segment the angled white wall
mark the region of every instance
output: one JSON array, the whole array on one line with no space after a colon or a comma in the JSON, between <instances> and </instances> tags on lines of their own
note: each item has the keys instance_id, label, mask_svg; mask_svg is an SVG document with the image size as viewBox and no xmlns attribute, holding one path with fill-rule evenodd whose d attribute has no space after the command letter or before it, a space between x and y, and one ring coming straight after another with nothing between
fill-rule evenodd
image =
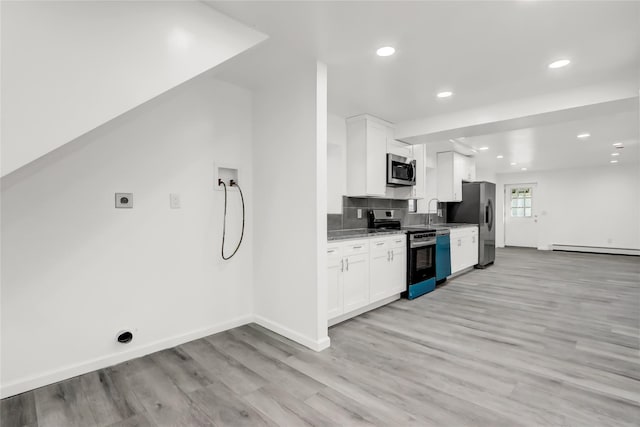
<instances>
[{"instance_id":1,"label":"angled white wall","mask_svg":"<svg viewBox=\"0 0 640 427\"><path fill-rule=\"evenodd\" d=\"M231 19L200 2L190 1L183 2L53 1L27 1L23 2L2 2L1 20L2 54L2 160L1 167L3 176L131 109L240 53L264 40L266 36Z\"/></svg>"},{"instance_id":2,"label":"angled white wall","mask_svg":"<svg viewBox=\"0 0 640 427\"><path fill-rule=\"evenodd\" d=\"M255 91L254 97L254 204L255 208L254 235L254 310L256 322L315 350L320 350L328 346L326 302L326 185L327 133L326 90L326 66L307 59Z\"/></svg>"},{"instance_id":3,"label":"angled white wall","mask_svg":"<svg viewBox=\"0 0 640 427\"><path fill-rule=\"evenodd\" d=\"M208 72L168 92L22 168L2 179L1 268L1 392L3 397L84 373L252 321L253 218L252 157L252 96L250 91L214 80ZM231 261L222 261L220 253L224 193L215 189L214 163L237 166L247 206L247 228L242 247ZM237 192L230 193L227 226L228 251L238 240L241 222L241 207ZM133 209L114 209L114 192L134 192ZM115 342L118 331L129 328L134 332L134 342L124 345ZM182 209L170 209L169 193L180 193Z\"/></svg>"}]
</instances>

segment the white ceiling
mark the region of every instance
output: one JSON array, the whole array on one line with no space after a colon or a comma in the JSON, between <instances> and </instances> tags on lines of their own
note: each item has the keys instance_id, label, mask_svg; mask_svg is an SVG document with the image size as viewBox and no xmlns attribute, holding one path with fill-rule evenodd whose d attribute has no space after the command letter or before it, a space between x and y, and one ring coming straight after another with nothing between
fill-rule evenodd
<instances>
[{"instance_id":1,"label":"white ceiling","mask_svg":"<svg viewBox=\"0 0 640 427\"><path fill-rule=\"evenodd\" d=\"M637 164L640 158L640 145L638 141L638 109L634 111L622 112L608 115L544 126L532 127L487 135L465 138L460 142L472 148L489 147L489 149L474 154L477 168L503 173L519 172L523 166L530 171L603 166L607 165L614 166L628 164ZM585 132L590 133L590 138L580 139L576 136ZM616 149L612 144L619 142L624 143L624 149ZM617 165L612 165L608 162L615 159L619 161ZM497 159L496 155L503 155L504 159ZM620 156L611 156L616 151ZM516 161L516 166L510 165Z\"/></svg>"},{"instance_id":2,"label":"white ceiling","mask_svg":"<svg viewBox=\"0 0 640 427\"><path fill-rule=\"evenodd\" d=\"M329 66L329 111L344 118L366 112L394 123L450 113L617 80L640 82L640 2L558 2L536 1L488 2L480 1L458 2L375 1L365 2L231 2L207 1L216 9L269 35L270 39L259 46L219 67L217 74L220 78L248 87L256 87L268 75L284 73L298 57L318 58ZM568 138L576 129L593 122L593 144L625 138L632 147L638 140L637 104L626 113L615 117L585 118L587 123L574 122L530 128L470 138L473 143L494 144L505 153L515 152L533 168L575 167L600 162L594 150L571 152L585 149ZM390 44L398 50L394 56L383 58L375 56L376 47ZM546 65L556 59L566 57L573 61L567 68L549 70ZM437 99L435 93L450 89L455 95L448 99ZM479 157L480 164L490 166L490 160Z\"/></svg>"}]
</instances>

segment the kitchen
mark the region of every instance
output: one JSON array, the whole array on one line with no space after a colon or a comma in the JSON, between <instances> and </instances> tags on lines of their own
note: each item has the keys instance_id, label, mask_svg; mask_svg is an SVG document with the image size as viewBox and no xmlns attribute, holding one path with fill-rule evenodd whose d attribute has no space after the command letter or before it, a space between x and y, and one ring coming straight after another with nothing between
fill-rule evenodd
<instances>
[{"instance_id":1,"label":"kitchen","mask_svg":"<svg viewBox=\"0 0 640 427\"><path fill-rule=\"evenodd\" d=\"M366 2L263 2L19 3L3 2L2 253L2 425L217 424L354 424L359 419L375 425L493 425L632 424L638 401L633 374L637 308L638 180L637 4L519 2L478 4ZM413 299L397 298L406 290L408 248L405 234L374 235L330 254L335 230L367 229L389 213L404 227L451 223L455 204L465 203L463 181L495 183L494 222L496 257L488 269L477 268L473 233L456 237L456 228L449 229L449 263L443 262L445 285ZM387 187L387 153L416 160L416 186ZM349 160L349 150L365 150L363 137L354 146L350 126L377 127L376 168L364 169L370 159ZM343 268L368 275L354 280L356 292L345 294ZM103 386L110 383L129 406L114 406ZM131 208L114 208L114 193L131 194ZM219 255L225 229L227 255L242 241L235 256L227 261ZM396 55L377 56L376 48L395 45ZM571 58L564 68L548 68L553 60ZM473 253L455 256L465 239ZM344 284L329 301L333 279ZM123 330L132 334L127 342L117 340Z\"/></svg>"}]
</instances>

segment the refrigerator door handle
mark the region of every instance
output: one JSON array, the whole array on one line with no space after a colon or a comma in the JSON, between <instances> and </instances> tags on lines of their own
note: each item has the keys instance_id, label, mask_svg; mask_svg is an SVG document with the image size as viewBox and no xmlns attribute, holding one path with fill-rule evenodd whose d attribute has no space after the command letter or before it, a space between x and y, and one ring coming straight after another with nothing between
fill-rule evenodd
<instances>
[{"instance_id":1,"label":"refrigerator door handle","mask_svg":"<svg viewBox=\"0 0 640 427\"><path fill-rule=\"evenodd\" d=\"M485 220L488 226L489 231L491 231L493 227L493 216L494 218L493 211L493 207L491 199L489 199L486 206L485 211L485 215L486 219Z\"/></svg>"}]
</instances>

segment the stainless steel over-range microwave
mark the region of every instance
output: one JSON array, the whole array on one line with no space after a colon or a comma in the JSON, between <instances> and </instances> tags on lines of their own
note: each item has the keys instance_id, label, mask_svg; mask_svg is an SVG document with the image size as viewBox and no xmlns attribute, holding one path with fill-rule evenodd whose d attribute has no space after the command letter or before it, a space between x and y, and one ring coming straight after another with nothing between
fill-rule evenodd
<instances>
[{"instance_id":1,"label":"stainless steel over-range microwave","mask_svg":"<svg viewBox=\"0 0 640 427\"><path fill-rule=\"evenodd\" d=\"M387 156L387 186L414 186L416 182L416 161L408 158L388 153Z\"/></svg>"}]
</instances>

